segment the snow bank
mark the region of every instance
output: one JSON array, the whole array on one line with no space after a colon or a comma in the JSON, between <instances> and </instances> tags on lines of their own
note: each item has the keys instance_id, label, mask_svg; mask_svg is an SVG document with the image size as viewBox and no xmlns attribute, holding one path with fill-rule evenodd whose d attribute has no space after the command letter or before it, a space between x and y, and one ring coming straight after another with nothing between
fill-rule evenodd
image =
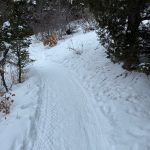
<instances>
[{"instance_id":1,"label":"snow bank","mask_svg":"<svg viewBox=\"0 0 150 150\"><path fill-rule=\"evenodd\" d=\"M14 86L13 89L13 93L15 93L14 102L11 108L11 112L9 115L5 116L1 114L0 119L0 137L1 149L4 150L18 150L25 149L26 146L30 136L31 136L31 134L30 130L32 127L33 120L34 118L37 105L37 93L39 92L39 88L37 83L38 79L34 76L36 75L30 73L30 76L28 80L22 84ZM6 120L5 118L6 116Z\"/></svg>"}]
</instances>

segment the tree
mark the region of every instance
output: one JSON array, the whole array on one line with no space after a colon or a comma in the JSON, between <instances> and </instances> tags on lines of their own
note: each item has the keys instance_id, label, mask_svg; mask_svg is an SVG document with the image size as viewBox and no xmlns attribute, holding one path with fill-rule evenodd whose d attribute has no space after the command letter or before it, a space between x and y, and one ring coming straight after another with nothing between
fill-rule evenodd
<instances>
[{"instance_id":1,"label":"tree","mask_svg":"<svg viewBox=\"0 0 150 150\"><path fill-rule=\"evenodd\" d=\"M147 39L150 35L150 25L149 25L142 27L143 23L143 20L147 20L150 19L149 12L150 12L149 7L149 1L147 0L136 0L132 1L128 0L110 0L106 1L102 0L88 0L88 2L92 10L99 25L99 31L98 33L102 44L107 50L108 57L110 57L114 62L123 61L124 64L123 67L128 70L136 70L141 62L141 52L144 52L145 48L145 44L141 44L144 42L147 46L147 49L150 49L150 45L148 45L148 41Z\"/></svg>"},{"instance_id":2,"label":"tree","mask_svg":"<svg viewBox=\"0 0 150 150\"><path fill-rule=\"evenodd\" d=\"M0 72L1 78L3 85L4 86L6 91L8 92L8 88L5 80L5 73L4 69L5 70L4 68L5 66L8 53L11 46L9 43L10 43L10 34L8 34L10 30L10 24L7 20L7 22L4 22L3 25L1 23L0 34L0 52L1 56L0 63Z\"/></svg>"},{"instance_id":3,"label":"tree","mask_svg":"<svg viewBox=\"0 0 150 150\"><path fill-rule=\"evenodd\" d=\"M1 3L0 16L0 56L1 54L0 63L0 73L2 82L4 87L6 91L7 92L8 92L8 88L5 80L5 65L7 60L8 54L11 46L10 42L11 44L11 34L10 23L7 19L9 12L6 10L10 10L9 9L11 5L11 1L10 4L8 0L5 1L1 0L0 3Z\"/></svg>"},{"instance_id":4,"label":"tree","mask_svg":"<svg viewBox=\"0 0 150 150\"><path fill-rule=\"evenodd\" d=\"M31 9L33 5L32 2L27 2L24 0L20 1L0 0L1 4L0 15L0 56L1 54L0 61L0 72L1 78L3 85L7 93L9 89L8 90L7 84L5 80L5 65L9 63L13 64L13 65L17 66L18 70L18 82L22 82L22 76L23 70L26 65L29 61L29 54L27 50L28 45L29 47L30 41L28 37L31 35L32 31L29 27L29 21L32 13L30 13L32 9Z\"/></svg>"},{"instance_id":5,"label":"tree","mask_svg":"<svg viewBox=\"0 0 150 150\"><path fill-rule=\"evenodd\" d=\"M30 41L29 36L33 33L28 25L28 14L27 16L28 10L28 2L27 4L26 0L23 0L21 1L15 1L11 10L11 13L9 19L10 19L11 35L12 54L14 57L12 58L16 58L17 62L16 62L18 69L18 82L21 83L22 81L22 76L23 70L25 66L29 61L29 54L27 50L30 44Z\"/></svg>"}]
</instances>

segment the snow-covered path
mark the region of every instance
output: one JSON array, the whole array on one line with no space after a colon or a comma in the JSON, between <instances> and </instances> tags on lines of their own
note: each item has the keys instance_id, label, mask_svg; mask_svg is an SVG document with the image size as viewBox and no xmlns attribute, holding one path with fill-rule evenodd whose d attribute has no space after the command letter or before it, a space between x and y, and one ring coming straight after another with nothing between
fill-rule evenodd
<instances>
[{"instance_id":1,"label":"snow-covered path","mask_svg":"<svg viewBox=\"0 0 150 150\"><path fill-rule=\"evenodd\" d=\"M13 86L13 91L16 95L14 98L14 104L12 107L10 115L5 119L2 115L0 118L0 142L2 150L150 150L150 91L150 76L134 72L128 72L122 69L120 64L112 64L109 59L106 58L105 49L100 45L95 32L90 32L83 35L82 31L74 35L58 42L58 43L54 48L44 47L42 43L33 37L29 50L32 59L37 60L26 69L30 70L28 73L28 77L24 83ZM68 48L72 48L78 51L74 51L73 51Z\"/></svg>"},{"instance_id":2,"label":"snow-covered path","mask_svg":"<svg viewBox=\"0 0 150 150\"><path fill-rule=\"evenodd\" d=\"M137 74L133 74L125 78L120 79L118 76L124 74L123 71L119 65L114 65L106 59L102 46L97 47L98 43L94 32L92 33L75 35L71 39L67 39L58 43L58 45L52 48L45 47L40 43L35 41L33 45L31 45L31 52L33 59L37 60L34 66L34 76L38 76L39 80L39 102L35 120L33 119L35 123L32 128L34 132L30 139L32 147L26 150L140 150L141 148L144 150L149 150L149 145L147 141L149 140L149 116L147 115L149 110L149 92L145 92L149 86L145 81L149 82L148 78L146 78ZM83 55L78 55L73 52L68 50L70 46L75 48L75 49L83 51ZM144 103L138 102L138 97L143 97ZM144 108L145 112L140 109ZM134 111L136 115L132 114ZM138 87L144 87L142 89ZM135 102L137 103L135 107Z\"/></svg>"},{"instance_id":3,"label":"snow-covered path","mask_svg":"<svg viewBox=\"0 0 150 150\"><path fill-rule=\"evenodd\" d=\"M39 116L36 126L35 133L37 133L33 142L33 146L32 150L92 150L108 150L107 145L108 145L102 132L100 123L97 119L96 113L93 111L92 107L88 103L91 98L85 91L71 73L58 64L52 63L47 66L41 66L39 70L37 70L37 74L39 74L40 82L41 80L40 87L39 99L40 104L38 116Z\"/></svg>"}]
</instances>

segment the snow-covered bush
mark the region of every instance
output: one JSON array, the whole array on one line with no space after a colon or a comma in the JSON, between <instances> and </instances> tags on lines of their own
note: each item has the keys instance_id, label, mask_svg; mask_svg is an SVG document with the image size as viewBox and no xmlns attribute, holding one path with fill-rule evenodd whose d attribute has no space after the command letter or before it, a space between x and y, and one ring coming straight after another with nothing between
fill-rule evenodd
<instances>
[{"instance_id":1,"label":"snow-covered bush","mask_svg":"<svg viewBox=\"0 0 150 150\"><path fill-rule=\"evenodd\" d=\"M148 75L150 75L150 63L143 63L139 65L137 70L140 72L142 72Z\"/></svg>"},{"instance_id":2,"label":"snow-covered bush","mask_svg":"<svg viewBox=\"0 0 150 150\"><path fill-rule=\"evenodd\" d=\"M97 26L95 19L91 17L92 18L83 19L82 22L82 28L84 33L85 33L96 30L96 26Z\"/></svg>"}]
</instances>

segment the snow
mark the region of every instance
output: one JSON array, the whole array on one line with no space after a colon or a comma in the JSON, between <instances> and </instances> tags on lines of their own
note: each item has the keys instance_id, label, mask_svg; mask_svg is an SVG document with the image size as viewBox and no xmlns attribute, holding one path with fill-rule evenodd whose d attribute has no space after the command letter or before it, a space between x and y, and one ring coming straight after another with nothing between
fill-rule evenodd
<instances>
[{"instance_id":1,"label":"snow","mask_svg":"<svg viewBox=\"0 0 150 150\"><path fill-rule=\"evenodd\" d=\"M5 42L3 42L5 46L7 49L11 47L11 44L8 43L4 41Z\"/></svg>"},{"instance_id":2,"label":"snow","mask_svg":"<svg viewBox=\"0 0 150 150\"><path fill-rule=\"evenodd\" d=\"M73 0L69 0L69 1L72 5L73 1Z\"/></svg>"},{"instance_id":3,"label":"snow","mask_svg":"<svg viewBox=\"0 0 150 150\"><path fill-rule=\"evenodd\" d=\"M24 27L20 25L19 24L18 29L22 30Z\"/></svg>"},{"instance_id":4,"label":"snow","mask_svg":"<svg viewBox=\"0 0 150 150\"><path fill-rule=\"evenodd\" d=\"M4 22L2 28L3 30L8 27L10 27L10 23L11 22L8 21Z\"/></svg>"},{"instance_id":5,"label":"snow","mask_svg":"<svg viewBox=\"0 0 150 150\"><path fill-rule=\"evenodd\" d=\"M145 20L141 22L144 24L146 24L150 23L150 21L149 20Z\"/></svg>"},{"instance_id":6,"label":"snow","mask_svg":"<svg viewBox=\"0 0 150 150\"><path fill-rule=\"evenodd\" d=\"M29 129L30 129L32 117L34 117L34 114L36 110L37 101L35 101L37 96L38 90L37 82L36 77L30 77L30 79L23 84L21 85L14 86L13 90L16 95L15 97L15 101L13 107L12 106L10 115L6 116L5 115L6 119L5 119L3 114L0 119L0 137L1 149L6 150L19 150L23 148L27 137L30 133Z\"/></svg>"},{"instance_id":7,"label":"snow","mask_svg":"<svg viewBox=\"0 0 150 150\"><path fill-rule=\"evenodd\" d=\"M80 31L69 38L59 41L56 47L51 48L42 46L44 45L33 37L32 38L32 43L29 49L33 60L37 60L27 68L30 70L26 81L22 84L17 85L13 87L13 91L16 95L14 104L11 111L6 120L1 115L0 126L0 138L1 148L4 150L18 150L22 149L27 150L84 150L150 150L150 108L150 77L141 73L129 72L123 70L119 64L114 64L108 59L106 59L105 49L99 44L98 39L95 32L91 32L84 34ZM78 51L83 51L79 54L71 49L75 49Z\"/></svg>"},{"instance_id":8,"label":"snow","mask_svg":"<svg viewBox=\"0 0 150 150\"><path fill-rule=\"evenodd\" d=\"M35 5L37 4L36 1L31 2Z\"/></svg>"}]
</instances>

